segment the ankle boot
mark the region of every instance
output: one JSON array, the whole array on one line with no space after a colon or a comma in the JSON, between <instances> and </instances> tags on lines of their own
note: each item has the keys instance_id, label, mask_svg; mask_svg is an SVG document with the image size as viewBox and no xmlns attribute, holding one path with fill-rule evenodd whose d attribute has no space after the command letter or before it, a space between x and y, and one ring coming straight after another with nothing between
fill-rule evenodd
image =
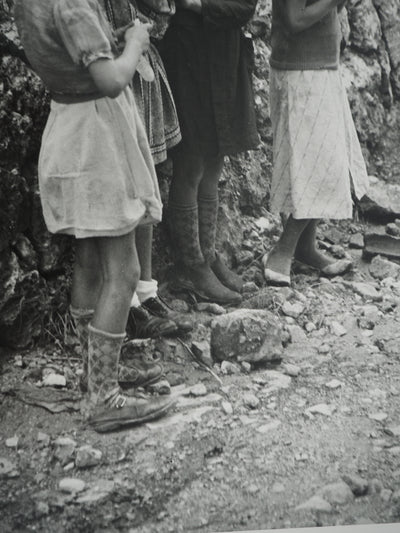
<instances>
[{"instance_id":1,"label":"ankle boot","mask_svg":"<svg viewBox=\"0 0 400 533\"><path fill-rule=\"evenodd\" d=\"M233 304L241 302L241 296L237 293L224 286L218 279L204 258L200 244L198 210L197 206L178 206L171 204L169 206L169 223L171 240L174 244L174 252L177 268L176 270L177 278L172 285L172 290L188 290L200 298L205 300L223 304Z\"/></svg>"},{"instance_id":2,"label":"ankle boot","mask_svg":"<svg viewBox=\"0 0 400 533\"><path fill-rule=\"evenodd\" d=\"M202 253L205 259L210 265L212 270L221 283L233 291L240 293L243 286L243 281L237 274L230 270L217 252L215 247L216 239L216 231L218 211L218 197L211 198L199 197L198 201L199 215L199 235Z\"/></svg>"},{"instance_id":3,"label":"ankle boot","mask_svg":"<svg viewBox=\"0 0 400 533\"><path fill-rule=\"evenodd\" d=\"M175 402L169 398L163 397L155 397L138 393L132 396L125 395L120 388L118 382L118 368L120 352L126 333L114 334L96 329L89 324L88 329L89 333L88 342L88 397L87 422L95 431L102 432L114 430L155 419L166 414Z\"/></svg>"},{"instance_id":4,"label":"ankle boot","mask_svg":"<svg viewBox=\"0 0 400 533\"><path fill-rule=\"evenodd\" d=\"M120 364L118 368L119 380L126 388L143 387L153 384L163 378L164 370L160 361L144 361L137 353L135 358L129 357L129 364ZM75 329L81 349L83 366L83 371L79 379L79 386L82 392L86 392L88 388L88 339L89 335L88 326L94 314L94 310L89 309L75 308L70 305L70 313L73 319L75 325Z\"/></svg>"}]
</instances>

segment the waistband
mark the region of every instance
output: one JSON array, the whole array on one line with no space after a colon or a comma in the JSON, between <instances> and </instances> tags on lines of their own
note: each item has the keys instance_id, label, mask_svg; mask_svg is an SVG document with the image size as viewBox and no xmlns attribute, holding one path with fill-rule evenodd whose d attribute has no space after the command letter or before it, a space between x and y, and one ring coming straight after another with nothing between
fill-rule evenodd
<instances>
[{"instance_id":1,"label":"waistband","mask_svg":"<svg viewBox=\"0 0 400 533\"><path fill-rule=\"evenodd\" d=\"M64 104L68 104L81 103L105 97L100 92L86 93L59 93L51 91L50 94L51 99L58 103Z\"/></svg>"}]
</instances>

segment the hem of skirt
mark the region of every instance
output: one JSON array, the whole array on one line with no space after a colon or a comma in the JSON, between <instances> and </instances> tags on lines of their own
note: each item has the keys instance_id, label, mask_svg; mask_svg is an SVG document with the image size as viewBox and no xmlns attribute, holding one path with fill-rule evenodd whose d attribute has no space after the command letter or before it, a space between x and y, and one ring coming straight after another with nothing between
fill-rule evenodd
<instances>
[{"instance_id":1,"label":"hem of skirt","mask_svg":"<svg viewBox=\"0 0 400 533\"><path fill-rule=\"evenodd\" d=\"M143 222L143 218L122 228L112 229L87 229L71 227L56 229L48 228L49 232L55 234L64 234L72 236L77 239L99 237L116 237L125 235L133 231L139 225L151 223L155 224L157 222L147 222L149 221Z\"/></svg>"}]
</instances>

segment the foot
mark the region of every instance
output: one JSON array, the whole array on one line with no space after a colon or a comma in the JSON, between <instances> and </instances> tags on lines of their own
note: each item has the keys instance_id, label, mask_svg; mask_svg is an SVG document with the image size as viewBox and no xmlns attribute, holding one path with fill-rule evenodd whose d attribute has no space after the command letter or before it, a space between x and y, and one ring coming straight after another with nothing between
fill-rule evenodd
<instances>
[{"instance_id":1,"label":"foot","mask_svg":"<svg viewBox=\"0 0 400 533\"><path fill-rule=\"evenodd\" d=\"M353 265L352 261L347 259L334 260L328 257L316 249L306 251L296 252L295 258L302 263L314 268L326 276L332 276L341 275L350 270Z\"/></svg>"},{"instance_id":2,"label":"foot","mask_svg":"<svg viewBox=\"0 0 400 533\"><path fill-rule=\"evenodd\" d=\"M177 291L186 290L194 294L200 299L217 303L222 305L237 304L241 302L242 298L240 294L228 288L221 283L208 264L202 262L202 264L190 266L184 265L180 265L176 270L177 276L172 288Z\"/></svg>"},{"instance_id":3,"label":"foot","mask_svg":"<svg viewBox=\"0 0 400 533\"><path fill-rule=\"evenodd\" d=\"M296 250L295 257L296 260L318 270L322 271L322 270L335 262L334 260L328 257L324 254L315 248L305 250Z\"/></svg>"},{"instance_id":4,"label":"foot","mask_svg":"<svg viewBox=\"0 0 400 533\"><path fill-rule=\"evenodd\" d=\"M290 273L292 257L288 254L282 253L275 247L269 254L265 254L262 259L262 263L264 268L264 277L268 284L280 286L290 286Z\"/></svg>"},{"instance_id":5,"label":"foot","mask_svg":"<svg viewBox=\"0 0 400 533\"><path fill-rule=\"evenodd\" d=\"M163 299L158 295L155 297L149 298L142 303L142 307L151 315L162 319L168 320L175 323L176 327L176 334L186 333L192 330L193 326L190 320L186 318L169 307Z\"/></svg>"},{"instance_id":6,"label":"foot","mask_svg":"<svg viewBox=\"0 0 400 533\"><path fill-rule=\"evenodd\" d=\"M229 269L218 253L217 252L215 261L210 265L212 270L221 283L233 291L240 293L242 290L244 283L241 277Z\"/></svg>"},{"instance_id":7,"label":"foot","mask_svg":"<svg viewBox=\"0 0 400 533\"><path fill-rule=\"evenodd\" d=\"M156 383L164 378L164 368L159 358L152 358L143 350L134 349L133 341L128 341L122 345L121 351L120 362L118 366L118 382L124 388L134 389L139 387L146 388ZM80 377L79 385L82 392L87 392L88 386L88 381L87 374L83 373Z\"/></svg>"},{"instance_id":8,"label":"foot","mask_svg":"<svg viewBox=\"0 0 400 533\"><path fill-rule=\"evenodd\" d=\"M150 313L143 305L139 307L131 307L128 318L127 327L127 334L130 339L135 339L156 338L174 335L178 334L178 327L176 323L169 318L156 316Z\"/></svg>"},{"instance_id":9,"label":"foot","mask_svg":"<svg viewBox=\"0 0 400 533\"><path fill-rule=\"evenodd\" d=\"M88 412L87 421L88 425L97 432L105 432L117 430L127 427L147 422L164 416L175 404L177 400L167 396L160 397L137 393L133 396L128 396L122 393L120 389L110 392L104 399L95 399L91 398Z\"/></svg>"}]
</instances>

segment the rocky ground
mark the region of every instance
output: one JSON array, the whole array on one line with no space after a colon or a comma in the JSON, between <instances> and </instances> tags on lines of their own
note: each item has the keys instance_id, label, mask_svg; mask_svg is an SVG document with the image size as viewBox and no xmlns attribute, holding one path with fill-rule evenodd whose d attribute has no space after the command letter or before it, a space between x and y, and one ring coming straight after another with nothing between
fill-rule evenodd
<instances>
[{"instance_id":1,"label":"rocky ground","mask_svg":"<svg viewBox=\"0 0 400 533\"><path fill-rule=\"evenodd\" d=\"M171 305L189 314L196 328L188 338L157 341L153 347L164 356L171 392L178 400L174 413L161 420L118 433L99 435L85 428L80 421L77 385L80 363L73 336L66 330L64 346L55 342L34 350L2 354L0 413L0 519L2 531L85 532L208 532L329 525L400 522L400 307L400 265L386 257L373 255L363 260L364 232L396 233L399 222L373 228L356 223L320 226L320 246L338 258L352 256L356 267L342 277L327 279L299 265L294 265L293 288L256 288L262 284L259 257L273 238L276 221L262 216L251 226L238 256L239 269L247 279L245 303L237 311L170 297Z\"/></svg>"}]
</instances>

